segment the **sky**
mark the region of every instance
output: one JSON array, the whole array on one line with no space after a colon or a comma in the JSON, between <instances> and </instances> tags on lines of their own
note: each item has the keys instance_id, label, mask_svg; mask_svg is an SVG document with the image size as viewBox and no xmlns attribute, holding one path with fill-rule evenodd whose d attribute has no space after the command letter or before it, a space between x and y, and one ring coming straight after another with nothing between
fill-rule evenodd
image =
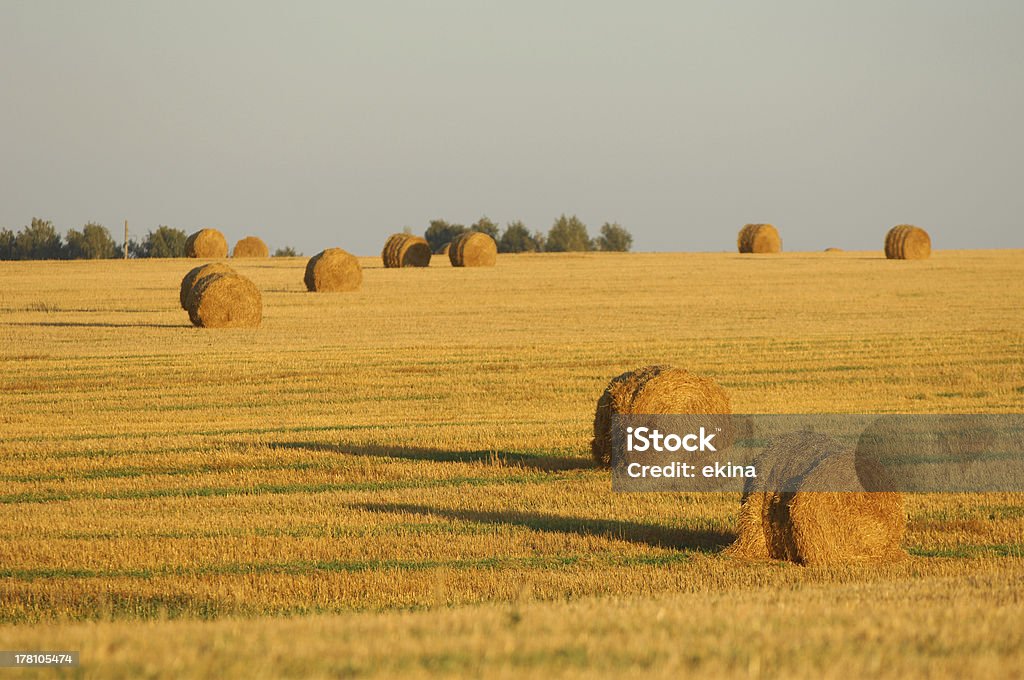
<instances>
[{"instance_id":1,"label":"sky","mask_svg":"<svg viewBox=\"0 0 1024 680\"><path fill-rule=\"evenodd\" d=\"M1018 0L930 0L665 2L541 1L193 2L0 0L0 228L19 229L35 216L52 220L61 231L100 221L119 238L126 218L135 239L161 224L192 231L207 226L221 229L231 242L250 234L311 254L335 245L365 255L378 253L387 235L408 226L420 234L434 217L468 225L483 215L545 231L560 214L577 214L595 235L603 222L618 222L633 233L635 251L718 251L735 249L736 232L747 222L771 222L779 228L786 250L879 249L888 227L908 222L928 229L935 248L1024 248L1024 4Z\"/></svg>"}]
</instances>

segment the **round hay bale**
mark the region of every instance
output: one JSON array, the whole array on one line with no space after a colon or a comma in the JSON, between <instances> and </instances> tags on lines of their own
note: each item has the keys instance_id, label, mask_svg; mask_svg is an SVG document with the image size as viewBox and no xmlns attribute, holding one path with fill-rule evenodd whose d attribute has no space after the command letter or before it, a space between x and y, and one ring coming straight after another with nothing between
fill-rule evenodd
<instances>
[{"instance_id":1,"label":"round hay bale","mask_svg":"<svg viewBox=\"0 0 1024 680\"><path fill-rule=\"evenodd\" d=\"M206 228L198 231L190 235L186 241L185 247L186 257L209 259L227 258L228 254L228 244L223 234L219 230Z\"/></svg>"},{"instance_id":2,"label":"round hay bale","mask_svg":"<svg viewBox=\"0 0 1024 680\"><path fill-rule=\"evenodd\" d=\"M304 279L307 290L313 292L339 292L359 290L362 280L362 271L359 261L355 256L340 248L331 248L323 251L312 257L308 262L305 271Z\"/></svg>"},{"instance_id":3,"label":"round hay bale","mask_svg":"<svg viewBox=\"0 0 1024 680\"><path fill-rule=\"evenodd\" d=\"M470 231L459 235L450 243L449 258L452 266L460 267L469 266L494 266L497 258L497 244L491 236L477 231Z\"/></svg>"},{"instance_id":4,"label":"round hay bale","mask_svg":"<svg viewBox=\"0 0 1024 680\"><path fill-rule=\"evenodd\" d=\"M431 257L431 252L429 244L425 239L409 234L401 233L392 235L387 241L382 251L382 260L386 268L419 267L428 267Z\"/></svg>"},{"instance_id":5,"label":"round hay bale","mask_svg":"<svg viewBox=\"0 0 1024 680\"><path fill-rule=\"evenodd\" d=\"M252 236L248 236L238 241L235 246L232 255L235 258L264 258L270 256L269 248L263 240L258 237Z\"/></svg>"},{"instance_id":6,"label":"round hay bale","mask_svg":"<svg viewBox=\"0 0 1024 680\"><path fill-rule=\"evenodd\" d=\"M189 294L198 280L204 277L212 274L235 273L234 269L226 263L215 262L193 268L183 277L180 287L180 294L179 298L182 309L187 311L188 307L187 301Z\"/></svg>"},{"instance_id":7,"label":"round hay bale","mask_svg":"<svg viewBox=\"0 0 1024 680\"><path fill-rule=\"evenodd\" d=\"M898 225L889 230L886 236L884 248L887 259L925 259L930 256L931 248L930 237L926 231L913 225Z\"/></svg>"},{"instance_id":8,"label":"round hay bale","mask_svg":"<svg viewBox=\"0 0 1024 680\"><path fill-rule=\"evenodd\" d=\"M770 224L747 224L740 231L738 237L738 249L740 253L779 253L782 248L782 241L776 228Z\"/></svg>"},{"instance_id":9,"label":"round hay bale","mask_svg":"<svg viewBox=\"0 0 1024 680\"><path fill-rule=\"evenodd\" d=\"M258 327L262 319L262 302L260 292L249 279L234 273L221 273L205 276L196 282L189 297L188 311L190 319L194 325L206 328L245 327L252 328Z\"/></svg>"},{"instance_id":10,"label":"round hay bale","mask_svg":"<svg viewBox=\"0 0 1024 680\"><path fill-rule=\"evenodd\" d=\"M759 477L746 479L741 501L737 539L726 550L727 554L747 559L766 559L779 554L787 554L786 536L771 531L772 527L766 525L765 510L768 501L773 495L772 490L788 487L790 481L807 473L823 458L839 450L838 443L826 435L810 432L793 432L773 438L754 461ZM776 543L783 542L768 549L769 533Z\"/></svg>"},{"instance_id":11,"label":"round hay bale","mask_svg":"<svg viewBox=\"0 0 1024 680\"><path fill-rule=\"evenodd\" d=\"M592 456L597 464L604 467L611 466L612 442L612 419L615 414L672 414L689 415L715 414L727 417L721 420L723 445L718 450L724 450L731 438L727 421L731 411L730 401L726 392L712 379L693 374L685 370L668 366L648 366L624 373L611 380L597 402L594 423L594 437L591 444ZM715 419L701 418L705 426L714 426Z\"/></svg>"},{"instance_id":12,"label":"round hay bale","mask_svg":"<svg viewBox=\"0 0 1024 680\"><path fill-rule=\"evenodd\" d=\"M901 545L906 532L906 518L903 495L892 491L820 491L832 488L856 488L865 477L864 460L855 461L853 452L846 451L840 454L826 457L801 479L798 490L791 494L773 494L765 509L769 552L776 545L782 546L784 553L770 555L778 559L786 559L808 566L817 566L866 561L881 562L895 561L906 557ZM875 462L868 486L874 488L892 488L883 468ZM781 534L782 540L772 539Z\"/></svg>"}]
</instances>

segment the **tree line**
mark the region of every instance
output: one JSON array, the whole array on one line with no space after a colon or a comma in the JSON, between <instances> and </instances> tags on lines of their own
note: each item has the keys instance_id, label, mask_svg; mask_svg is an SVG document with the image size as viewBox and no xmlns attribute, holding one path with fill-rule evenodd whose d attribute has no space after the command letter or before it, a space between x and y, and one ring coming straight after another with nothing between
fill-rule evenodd
<instances>
[{"instance_id":1,"label":"tree line","mask_svg":"<svg viewBox=\"0 0 1024 680\"><path fill-rule=\"evenodd\" d=\"M508 223L502 232L497 224L485 216L468 227L438 219L431 221L424 235L432 250L437 252L456 237L467 231L477 231L488 234L496 241L500 253L540 252L615 251L623 252L631 250L633 238L630 232L617 223L607 222L603 224L597 237L590 238L586 225L575 215L568 216L562 214L555 221L547 233L529 230L521 220Z\"/></svg>"},{"instance_id":2,"label":"tree line","mask_svg":"<svg viewBox=\"0 0 1024 680\"><path fill-rule=\"evenodd\" d=\"M33 217L30 224L15 233L8 229L0 230L0 260L91 259L109 259L123 257L123 244L115 241L106 227L92 222L85 224L80 230L71 228L63 238L50 221ZM185 257L185 245L188 235L183 230L165 226L160 226L150 231L140 240L128 239L128 253L130 258L176 258ZM274 256L292 256L299 255L292 247L277 249Z\"/></svg>"}]
</instances>

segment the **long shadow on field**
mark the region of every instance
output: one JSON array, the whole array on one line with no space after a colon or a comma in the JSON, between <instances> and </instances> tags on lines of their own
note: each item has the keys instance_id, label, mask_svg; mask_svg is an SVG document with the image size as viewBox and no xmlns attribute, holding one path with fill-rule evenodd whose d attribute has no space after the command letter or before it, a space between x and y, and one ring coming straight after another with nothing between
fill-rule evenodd
<instances>
[{"instance_id":1,"label":"long shadow on field","mask_svg":"<svg viewBox=\"0 0 1024 680\"><path fill-rule=\"evenodd\" d=\"M175 323L145 323L131 322L121 323L99 322L9 322L2 325L18 326L59 327L86 327L109 328L130 328L134 327L155 328L187 328L191 324Z\"/></svg>"},{"instance_id":2,"label":"long shadow on field","mask_svg":"<svg viewBox=\"0 0 1024 680\"><path fill-rule=\"evenodd\" d=\"M309 450L335 452L341 454L439 462L452 462L473 463L488 462L508 467L516 467L529 470L553 472L593 468L594 464L590 458L572 458L486 450L464 451L453 451L421 447L392 447L384 446L341 444L335 445L318 442L276 442L267 444L267 448L287 450Z\"/></svg>"},{"instance_id":3,"label":"long shadow on field","mask_svg":"<svg viewBox=\"0 0 1024 680\"><path fill-rule=\"evenodd\" d=\"M375 512L431 515L454 520L487 524L520 526L539 531L559 533L568 533L617 539L656 547L712 553L717 553L736 538L734 534L715 530L698 530L618 520L588 519L530 512L436 508L424 505L383 503L361 503L349 505L354 508Z\"/></svg>"}]
</instances>

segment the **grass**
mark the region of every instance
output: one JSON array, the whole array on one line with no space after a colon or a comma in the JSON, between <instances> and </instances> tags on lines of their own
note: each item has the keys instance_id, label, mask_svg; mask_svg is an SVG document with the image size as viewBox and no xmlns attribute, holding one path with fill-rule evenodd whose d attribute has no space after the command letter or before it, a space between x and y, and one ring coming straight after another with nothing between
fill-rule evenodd
<instances>
[{"instance_id":1,"label":"grass","mask_svg":"<svg viewBox=\"0 0 1024 680\"><path fill-rule=\"evenodd\" d=\"M403 675L614 675L639 666L651 675L1008 675L1021 667L1020 587L1024 578L1024 501L1016 494L910 496L907 559L894 565L811 569L776 563L744 563L720 554L734 536L739 497L731 494L612 494L607 474L588 464L593 406L610 377L646 363L672 363L714 377L731 393L735 412L967 413L1024 412L1024 309L1006 302L1024 297L1024 253L1013 251L938 252L927 262L901 262L844 253L740 257L732 254L674 254L502 256L494 269L385 269L366 258L363 290L349 294L306 294L302 281L304 260L239 261L237 268L264 291L264 323L259 330L194 330L177 304L178 283L192 263L184 261L4 263L0 267L0 459L0 630L6 646L81 647L84 673L106 677Z\"/></svg>"}]
</instances>

